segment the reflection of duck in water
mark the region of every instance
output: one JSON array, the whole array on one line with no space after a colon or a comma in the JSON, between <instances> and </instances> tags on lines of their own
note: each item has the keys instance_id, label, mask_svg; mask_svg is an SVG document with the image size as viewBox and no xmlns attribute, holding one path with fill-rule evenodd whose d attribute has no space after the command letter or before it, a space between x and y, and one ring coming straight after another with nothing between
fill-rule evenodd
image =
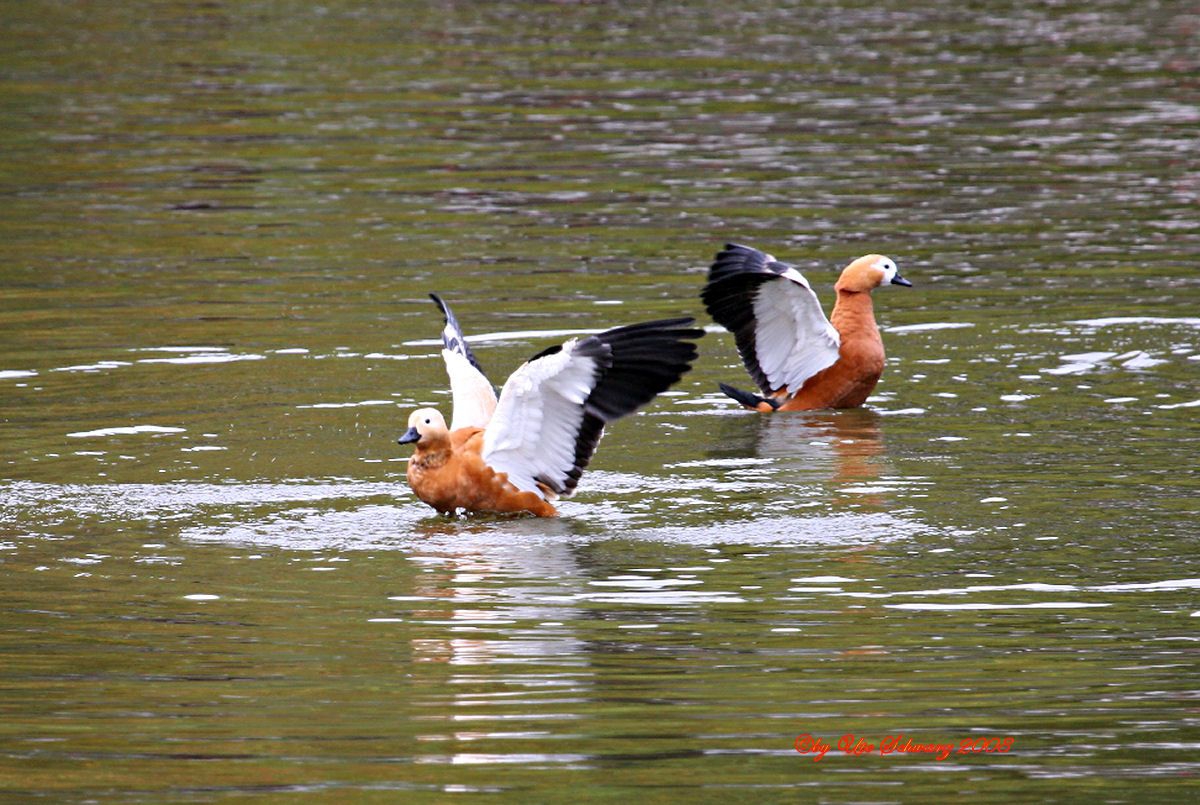
<instances>
[{"instance_id":1,"label":"reflection of duck in water","mask_svg":"<svg viewBox=\"0 0 1200 805\"><path fill-rule=\"evenodd\" d=\"M899 275L894 261L877 253L861 257L846 266L836 284L837 300L828 321L807 280L792 266L758 250L730 243L714 260L701 299L714 320L733 333L744 364L765 397L721 384L722 391L748 408L764 412L861 407L874 388L882 372L886 356L874 316L870 291L885 284L911 286L910 282Z\"/></svg>"},{"instance_id":2,"label":"reflection of duck in water","mask_svg":"<svg viewBox=\"0 0 1200 805\"><path fill-rule=\"evenodd\" d=\"M412 636L413 662L464 667L456 679L465 682L480 673L478 666L488 666L488 676L498 685L528 685L535 674L529 667L530 658L541 658L540 666L586 666L587 643L571 625L585 618L574 597L586 593L586 574L577 561L574 547L562 537L569 529L561 520L528 519L506 522L504 529L476 520L428 520L417 527L428 540L413 544L407 559L421 571L399 576L412 581L405 595L392 597L404 619L425 625ZM457 689L453 701L478 701L475 686L449 684L439 678L428 688L435 691L426 703L438 710L446 705L446 690ZM543 628L531 629L510 626L515 622L539 623ZM562 677L560 672L549 672L546 677Z\"/></svg>"},{"instance_id":3,"label":"reflection of duck in water","mask_svg":"<svg viewBox=\"0 0 1200 805\"><path fill-rule=\"evenodd\" d=\"M678 381L698 355L694 342L704 331L691 328L692 318L663 320L625 326L570 341L539 353L512 374L498 397L470 350L454 316L440 298L433 296L446 317L443 353L451 383L455 411L450 428L436 409L417 409L408 420L409 429L398 441L417 445L408 467L407 480L417 496L440 512L529 513L544 517L556 515L552 500L572 494L608 423L633 412Z\"/></svg>"},{"instance_id":4,"label":"reflection of duck in water","mask_svg":"<svg viewBox=\"0 0 1200 805\"><path fill-rule=\"evenodd\" d=\"M887 455L880 428L881 416L868 408L843 411L805 412L787 416L759 418L756 449L759 456L780 459L793 459L806 472L825 470L832 482L838 485L861 484L877 481L886 469Z\"/></svg>"}]
</instances>

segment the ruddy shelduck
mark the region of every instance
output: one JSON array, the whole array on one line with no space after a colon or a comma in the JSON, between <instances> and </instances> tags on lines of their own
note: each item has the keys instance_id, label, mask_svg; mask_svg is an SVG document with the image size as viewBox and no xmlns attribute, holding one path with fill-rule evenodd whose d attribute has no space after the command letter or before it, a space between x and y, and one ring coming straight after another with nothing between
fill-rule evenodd
<instances>
[{"instance_id":1,"label":"ruddy shelduck","mask_svg":"<svg viewBox=\"0 0 1200 805\"><path fill-rule=\"evenodd\" d=\"M498 397L469 347L452 311L436 294L430 294L445 316L442 353L451 385L453 412L450 426L435 408L414 410L398 443L416 445L405 474L415 495L441 513L527 513L544 517L557 515L553 500L573 494L607 424L636 410L680 379L698 355L694 341L703 335L690 318L667 319L625 326L573 339L538 353L509 376Z\"/></svg>"},{"instance_id":2,"label":"ruddy shelduck","mask_svg":"<svg viewBox=\"0 0 1200 805\"><path fill-rule=\"evenodd\" d=\"M871 290L888 284L911 287L892 260L876 253L860 257L844 268L835 286L837 297L830 319L826 318L814 291L798 269L754 248L730 243L714 258L701 297L713 319L733 333L739 354L763 397L720 383L721 390L747 408L763 412L860 407L875 388L884 368L885 353L873 310Z\"/></svg>"}]
</instances>

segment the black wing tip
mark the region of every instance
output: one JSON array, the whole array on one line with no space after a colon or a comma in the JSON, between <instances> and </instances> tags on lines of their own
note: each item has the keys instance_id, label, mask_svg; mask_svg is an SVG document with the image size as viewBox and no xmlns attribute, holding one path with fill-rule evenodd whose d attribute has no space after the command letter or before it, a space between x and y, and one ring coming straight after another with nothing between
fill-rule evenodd
<instances>
[{"instance_id":1,"label":"black wing tip","mask_svg":"<svg viewBox=\"0 0 1200 805\"><path fill-rule=\"evenodd\" d=\"M729 241L724 244L724 248L717 254L717 258L724 254L731 253L739 253L766 254L754 247L735 242Z\"/></svg>"},{"instance_id":2,"label":"black wing tip","mask_svg":"<svg viewBox=\"0 0 1200 805\"><path fill-rule=\"evenodd\" d=\"M442 297L436 293L430 292L428 295L436 304L443 315L445 322L459 329L457 322L449 306Z\"/></svg>"},{"instance_id":3,"label":"black wing tip","mask_svg":"<svg viewBox=\"0 0 1200 805\"><path fill-rule=\"evenodd\" d=\"M731 267L731 265L742 266L749 268L760 269L771 263L773 258L761 249L744 244L733 242L726 242L723 249L715 254L710 271L719 266Z\"/></svg>"},{"instance_id":4,"label":"black wing tip","mask_svg":"<svg viewBox=\"0 0 1200 805\"><path fill-rule=\"evenodd\" d=\"M725 249L716 254L709 268L704 292L709 292L717 285L727 284L739 288L748 283L754 286L762 282L776 277L787 267L760 250L737 244L727 244Z\"/></svg>"},{"instance_id":5,"label":"black wing tip","mask_svg":"<svg viewBox=\"0 0 1200 805\"><path fill-rule=\"evenodd\" d=\"M691 368L699 353L695 341L704 335L703 329L687 327L695 321L690 316L640 323L610 330L593 337L611 350L610 360L585 403L585 411L596 418L601 425L633 413L680 380Z\"/></svg>"},{"instance_id":6,"label":"black wing tip","mask_svg":"<svg viewBox=\"0 0 1200 805\"><path fill-rule=\"evenodd\" d=\"M757 409L758 405L764 402L771 406L771 408L776 410L780 407L780 403L775 399L761 396L751 392L745 391L724 383L718 383L718 387L724 394L745 407L752 409Z\"/></svg>"}]
</instances>

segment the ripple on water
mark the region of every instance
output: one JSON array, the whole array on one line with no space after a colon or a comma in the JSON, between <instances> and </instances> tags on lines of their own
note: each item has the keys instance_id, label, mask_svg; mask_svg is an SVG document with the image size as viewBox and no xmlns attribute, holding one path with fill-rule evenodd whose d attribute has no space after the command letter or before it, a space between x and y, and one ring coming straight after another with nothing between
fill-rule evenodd
<instances>
[{"instance_id":1,"label":"ripple on water","mask_svg":"<svg viewBox=\"0 0 1200 805\"><path fill-rule=\"evenodd\" d=\"M959 604L919 603L889 604L884 606L891 609L917 611L954 611L977 610L1011 610L1034 609L1073 609L1107 607L1112 605L1107 603L1065 602L1035 602L1032 603L998 604L990 603L963 603Z\"/></svg>"},{"instance_id":2,"label":"ripple on water","mask_svg":"<svg viewBox=\"0 0 1200 805\"><path fill-rule=\"evenodd\" d=\"M266 356L259 354L234 354L230 353L212 354L205 353L179 357L161 358L150 358L138 359L137 364L164 364L185 365L230 363L244 361L262 360Z\"/></svg>"},{"instance_id":3,"label":"ripple on water","mask_svg":"<svg viewBox=\"0 0 1200 805\"><path fill-rule=\"evenodd\" d=\"M1155 357L1142 350L1134 350L1120 354L1113 352L1093 352L1063 355L1059 358L1062 362L1061 366L1040 370L1046 375L1076 375L1096 371L1111 370L1115 365L1128 370L1141 370L1168 363L1168 359Z\"/></svg>"},{"instance_id":4,"label":"ripple on water","mask_svg":"<svg viewBox=\"0 0 1200 805\"><path fill-rule=\"evenodd\" d=\"M884 608L917 611L1063 609L1097 608L1113 606L1117 598L1107 594L1182 592L1190 592L1200 587L1200 579L1185 578L1145 582L1084 585L1047 582L1028 582L1009 584L980 584L938 588L882 591L848 590L843 588L856 581L851 579L840 580L839 586L824 588L809 586L792 589L788 591L816 594L823 593L833 597L858 599L883 600L907 597L935 597L948 596L977 598L981 595L994 600L948 603L930 602L883 603ZM1040 600L995 601L996 595L1004 593L1029 593L1048 596ZM1064 600L1064 594L1076 594L1093 600ZM1106 600L1094 600L1098 597Z\"/></svg>"},{"instance_id":5,"label":"ripple on water","mask_svg":"<svg viewBox=\"0 0 1200 805\"><path fill-rule=\"evenodd\" d=\"M976 326L972 323L968 322L930 322L910 325L899 325L882 328L886 333L893 334L901 334L942 330L972 328Z\"/></svg>"},{"instance_id":6,"label":"ripple on water","mask_svg":"<svg viewBox=\"0 0 1200 805\"><path fill-rule=\"evenodd\" d=\"M364 400L357 402L322 403L304 404L296 405L296 409L335 409L391 405L397 405L397 400Z\"/></svg>"},{"instance_id":7,"label":"ripple on water","mask_svg":"<svg viewBox=\"0 0 1200 805\"><path fill-rule=\"evenodd\" d=\"M1157 405L1156 408L1163 410L1171 410L1185 408L1200 407L1200 399L1191 401L1178 403Z\"/></svg>"},{"instance_id":8,"label":"ripple on water","mask_svg":"<svg viewBox=\"0 0 1200 805\"><path fill-rule=\"evenodd\" d=\"M593 502L560 501L560 518L446 518L434 515L428 507L415 501L403 483L101 484L48 484L18 482L7 485L0 506L0 517L30 524L64 517L96 517L145 522L180 521L180 536L187 540L320 551L332 547L347 550L427 548L431 542L507 545L516 541L533 545L578 540L623 538L705 546L723 543L754 545L858 545L908 538L932 532L929 526L903 512L847 511L828 513L822 508L800 508L794 513L770 516L754 513L742 518L686 523L693 518L688 501L678 499L681 482L612 473L596 473L605 481L602 498ZM659 485L670 485L676 499L662 501L649 512L632 510L620 500L608 499L621 488L638 497ZM689 479L696 488L713 489L714 483L706 479ZM743 491L746 483L716 483L717 487Z\"/></svg>"},{"instance_id":9,"label":"ripple on water","mask_svg":"<svg viewBox=\"0 0 1200 805\"><path fill-rule=\"evenodd\" d=\"M1077 325L1092 328L1100 328L1131 325L1135 326L1152 325L1174 325L1190 327L1200 327L1200 317L1166 317L1144 316L1126 316L1122 317L1109 317L1066 321L1067 324Z\"/></svg>"},{"instance_id":10,"label":"ripple on water","mask_svg":"<svg viewBox=\"0 0 1200 805\"><path fill-rule=\"evenodd\" d=\"M82 438L105 437L119 435L133 435L146 433L151 434L169 434L186 432L186 428L150 425L135 425L104 428L88 431L83 431L68 433L67 436L73 438Z\"/></svg>"}]
</instances>

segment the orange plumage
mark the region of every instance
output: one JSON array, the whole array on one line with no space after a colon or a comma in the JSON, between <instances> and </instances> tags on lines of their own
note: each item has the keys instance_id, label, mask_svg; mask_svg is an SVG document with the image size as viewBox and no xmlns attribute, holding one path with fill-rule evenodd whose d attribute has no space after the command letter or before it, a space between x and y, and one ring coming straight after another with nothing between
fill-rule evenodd
<instances>
[{"instance_id":1,"label":"orange plumage","mask_svg":"<svg viewBox=\"0 0 1200 805\"><path fill-rule=\"evenodd\" d=\"M433 409L419 409L410 416L409 424L419 435L415 450L408 464L406 476L410 486L418 498L444 515L460 510L470 513L528 513L544 517L557 515L556 509L543 496L518 489L508 481L506 475L495 471L485 463L482 457L484 430L475 426L449 431L441 414Z\"/></svg>"}]
</instances>

